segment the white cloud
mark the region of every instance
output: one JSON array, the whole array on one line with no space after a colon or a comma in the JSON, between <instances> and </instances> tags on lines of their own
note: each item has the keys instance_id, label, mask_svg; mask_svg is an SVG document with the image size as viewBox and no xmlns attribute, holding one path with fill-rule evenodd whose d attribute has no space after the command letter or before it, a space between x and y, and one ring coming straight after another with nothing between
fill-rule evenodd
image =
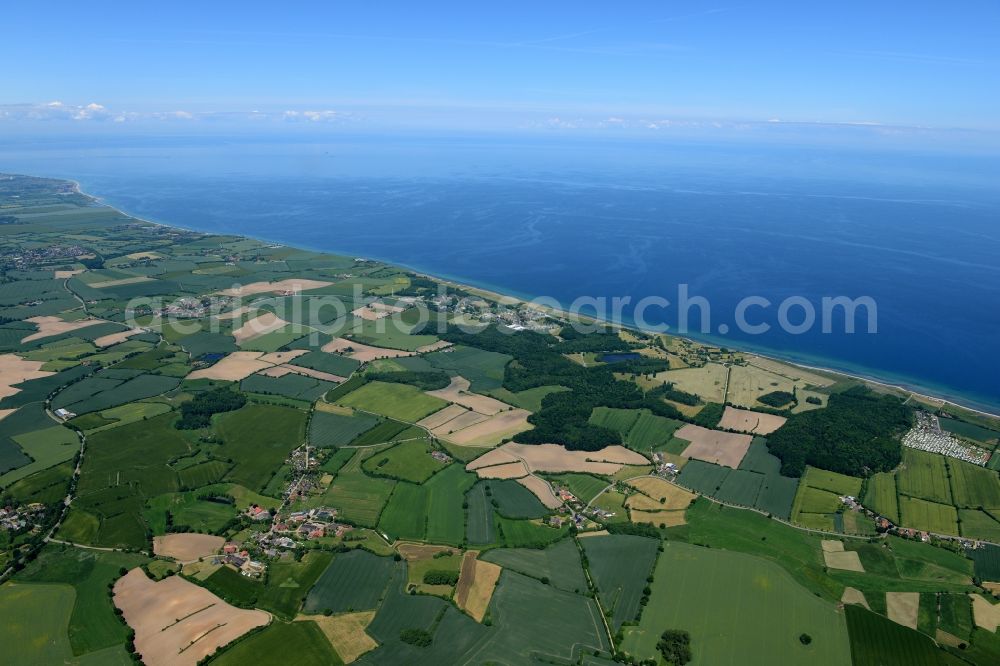
<instances>
[{"instance_id":1,"label":"white cloud","mask_svg":"<svg viewBox=\"0 0 1000 666\"><path fill-rule=\"evenodd\" d=\"M96 102L79 105L67 104L60 101L53 101L45 103L0 105L0 120L44 121L109 122L116 124L143 122L185 122L231 120L274 121L294 121L306 123L320 123L339 122L356 119L352 113L329 109L274 111L221 111L197 112L180 109L168 111L135 111L111 108Z\"/></svg>"}]
</instances>

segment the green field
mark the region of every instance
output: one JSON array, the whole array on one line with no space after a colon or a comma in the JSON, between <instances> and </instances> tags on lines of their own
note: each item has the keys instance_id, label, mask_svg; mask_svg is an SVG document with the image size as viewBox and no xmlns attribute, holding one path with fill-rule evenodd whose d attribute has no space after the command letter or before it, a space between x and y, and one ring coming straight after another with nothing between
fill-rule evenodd
<instances>
[{"instance_id":1,"label":"green field","mask_svg":"<svg viewBox=\"0 0 1000 666\"><path fill-rule=\"evenodd\" d=\"M447 371L451 374L461 376L470 381L470 390L477 393L484 393L501 388L506 365L512 357L498 353L460 345L456 345L444 351L439 351L428 354L424 357L432 366Z\"/></svg>"},{"instance_id":2,"label":"green field","mask_svg":"<svg viewBox=\"0 0 1000 666\"><path fill-rule=\"evenodd\" d=\"M251 489L262 489L291 452L305 441L306 413L290 407L249 404L241 409L220 415L214 425L215 430L224 443L218 450L218 456L232 459L235 465L228 475L228 480Z\"/></svg>"},{"instance_id":3,"label":"green field","mask_svg":"<svg viewBox=\"0 0 1000 666\"><path fill-rule=\"evenodd\" d=\"M382 320L357 320L359 332L351 338L363 343L375 346L410 351L414 351L421 347L432 344L438 341L438 337L431 335L409 335L405 326L397 326L394 322Z\"/></svg>"},{"instance_id":4,"label":"green field","mask_svg":"<svg viewBox=\"0 0 1000 666\"><path fill-rule=\"evenodd\" d=\"M604 479L593 476L589 474L571 473L546 476L550 481L554 482L558 485L568 488L570 492L584 503L588 503L599 493L609 486L609 482Z\"/></svg>"},{"instance_id":5,"label":"green field","mask_svg":"<svg viewBox=\"0 0 1000 666\"><path fill-rule=\"evenodd\" d=\"M883 666L889 664L905 664L909 666L937 666L944 663L943 656L930 638L914 630L896 623L882 616L855 605L848 605L845 609L850 639L850 651L854 666Z\"/></svg>"},{"instance_id":6,"label":"green field","mask_svg":"<svg viewBox=\"0 0 1000 666\"><path fill-rule=\"evenodd\" d=\"M714 494L715 498L721 501L739 506L754 507L757 503L757 499L765 479L764 475L744 470L737 469L730 472L723 481L718 491Z\"/></svg>"},{"instance_id":7,"label":"green field","mask_svg":"<svg viewBox=\"0 0 1000 666\"><path fill-rule=\"evenodd\" d=\"M637 451L647 452L653 449L660 450L672 440L675 431L682 426L682 422L652 414L649 410L623 409L604 407L596 407L588 420L592 424L608 428L621 433L623 442L627 447Z\"/></svg>"},{"instance_id":8,"label":"green field","mask_svg":"<svg viewBox=\"0 0 1000 666\"><path fill-rule=\"evenodd\" d=\"M178 491L180 487L178 476L167 464L170 459L189 452L187 440L173 427L173 414L165 414L148 420L97 433L89 437L77 490L78 496L69 517L60 531L61 538L104 546L147 547L146 526L143 514L145 498ZM96 535L90 535L90 541L79 538L80 528L86 528L84 534L88 534L93 521L87 515L98 518L99 527Z\"/></svg>"},{"instance_id":9,"label":"green field","mask_svg":"<svg viewBox=\"0 0 1000 666\"><path fill-rule=\"evenodd\" d=\"M1000 477L996 471L991 470L956 459L948 459L947 463L950 473L951 488L955 505L959 507L964 507L992 509L1000 509Z\"/></svg>"},{"instance_id":10,"label":"green field","mask_svg":"<svg viewBox=\"0 0 1000 666\"><path fill-rule=\"evenodd\" d=\"M170 406L162 403L148 402L136 402L105 410L99 413L100 417L111 422L100 425L94 431L101 431L154 417L170 411Z\"/></svg>"},{"instance_id":11,"label":"green field","mask_svg":"<svg viewBox=\"0 0 1000 666\"><path fill-rule=\"evenodd\" d=\"M912 497L943 504L952 504L952 498L946 465L944 456L914 449L903 446L903 463L897 475L897 484L899 493ZM908 520L901 506L904 521ZM905 522L905 526L918 527Z\"/></svg>"},{"instance_id":12,"label":"green field","mask_svg":"<svg viewBox=\"0 0 1000 666\"><path fill-rule=\"evenodd\" d=\"M44 429L17 435L12 438L24 453L31 457L32 461L0 476L0 487L12 484L31 475L72 459L80 449L80 442L74 432L62 426L52 425Z\"/></svg>"},{"instance_id":13,"label":"green field","mask_svg":"<svg viewBox=\"0 0 1000 666\"><path fill-rule=\"evenodd\" d=\"M364 414L345 415L316 410L311 417L309 431L310 444L317 447L328 448L345 446L361 434L375 427L380 422L376 417Z\"/></svg>"},{"instance_id":14,"label":"green field","mask_svg":"<svg viewBox=\"0 0 1000 666\"><path fill-rule=\"evenodd\" d=\"M321 612L329 608L336 613L375 609L386 590L387 583L394 570L405 565L393 562L392 558L376 556L363 550L358 549L345 553L337 554L309 591L305 603L305 611L310 612Z\"/></svg>"},{"instance_id":15,"label":"green field","mask_svg":"<svg viewBox=\"0 0 1000 666\"><path fill-rule=\"evenodd\" d=\"M539 660L549 663L573 663L583 652L606 651L609 647L599 611L593 601L583 596L557 589L511 571L504 571L489 607L494 629L486 638L463 656L462 662L477 663L521 664Z\"/></svg>"},{"instance_id":16,"label":"green field","mask_svg":"<svg viewBox=\"0 0 1000 666\"><path fill-rule=\"evenodd\" d=\"M582 538L580 542L587 557L589 572L598 590L603 609L612 611L611 625L615 632L623 623L635 620L640 608L640 601L643 591L657 558L657 552L660 542L646 537L612 534Z\"/></svg>"},{"instance_id":17,"label":"green field","mask_svg":"<svg viewBox=\"0 0 1000 666\"><path fill-rule=\"evenodd\" d=\"M896 483L894 475L890 473L878 473L868 479L866 491L863 501L866 507L885 517L897 526L900 522Z\"/></svg>"},{"instance_id":18,"label":"green field","mask_svg":"<svg viewBox=\"0 0 1000 666\"><path fill-rule=\"evenodd\" d=\"M427 438L410 441L403 441L366 459L362 465L364 471L373 475L386 476L415 483L423 483L446 465L429 454L435 449Z\"/></svg>"},{"instance_id":19,"label":"green field","mask_svg":"<svg viewBox=\"0 0 1000 666\"><path fill-rule=\"evenodd\" d=\"M234 505L225 503L197 499L206 491L198 490L178 493L168 493L151 498L147 501L144 513L146 521L155 536L167 533L167 515L169 511L174 529L180 531L196 531L214 533L225 527L227 523L238 515ZM179 530L182 526L186 530Z\"/></svg>"},{"instance_id":20,"label":"green field","mask_svg":"<svg viewBox=\"0 0 1000 666\"><path fill-rule=\"evenodd\" d=\"M656 566L651 599L644 611L638 627L626 628L621 650L638 658L647 659L657 658L656 643L664 629L683 629L690 633L694 664L755 664L798 663L851 665L851 659L846 624L834 604L817 598L795 582L784 570L766 560L741 553L700 548L667 540ZM801 633L808 633L813 640L807 647L799 641Z\"/></svg>"},{"instance_id":21,"label":"green field","mask_svg":"<svg viewBox=\"0 0 1000 666\"><path fill-rule=\"evenodd\" d=\"M856 497L861 493L862 479L812 467L808 465L802 478L802 483L811 487L827 491L840 496L847 495Z\"/></svg>"},{"instance_id":22,"label":"green field","mask_svg":"<svg viewBox=\"0 0 1000 666\"><path fill-rule=\"evenodd\" d=\"M328 391L337 385L333 382L322 380L295 373L289 373L277 378L259 374L249 376L240 383L240 390L250 393L276 395L309 402L313 402L321 397Z\"/></svg>"},{"instance_id":23,"label":"green field","mask_svg":"<svg viewBox=\"0 0 1000 666\"><path fill-rule=\"evenodd\" d=\"M800 483L792 506L791 520L806 527L828 531L841 531L836 513L837 509L842 506L841 496L859 497L862 486L862 479L807 466Z\"/></svg>"},{"instance_id":24,"label":"green field","mask_svg":"<svg viewBox=\"0 0 1000 666\"><path fill-rule=\"evenodd\" d=\"M11 664L61 664L69 662L73 655L67 634L67 628L75 598L74 587L64 584L6 583L0 587L0 641L4 647L4 660Z\"/></svg>"},{"instance_id":25,"label":"green field","mask_svg":"<svg viewBox=\"0 0 1000 666\"><path fill-rule=\"evenodd\" d=\"M476 481L476 476L465 471L461 465L453 464L433 476L424 485L427 491L426 530L425 538L428 542L458 546L465 541L465 513L463 506L466 494Z\"/></svg>"},{"instance_id":26,"label":"green field","mask_svg":"<svg viewBox=\"0 0 1000 666\"><path fill-rule=\"evenodd\" d=\"M400 539L420 540L424 537L426 521L428 494L424 486L406 482L401 482L396 484L394 489L380 517L378 524L378 530L388 535L391 540Z\"/></svg>"},{"instance_id":27,"label":"green field","mask_svg":"<svg viewBox=\"0 0 1000 666\"><path fill-rule=\"evenodd\" d=\"M488 392L488 394L502 401L515 406L533 412L540 411L542 402L546 396L552 393L569 390L561 386L542 386L517 392L513 392L503 388L499 388Z\"/></svg>"},{"instance_id":28,"label":"green field","mask_svg":"<svg viewBox=\"0 0 1000 666\"><path fill-rule=\"evenodd\" d=\"M423 436L427 432L414 426L410 426L395 420L386 419L374 427L366 431L348 443L352 447L364 447L379 444L387 443L418 436Z\"/></svg>"},{"instance_id":29,"label":"green field","mask_svg":"<svg viewBox=\"0 0 1000 666\"><path fill-rule=\"evenodd\" d=\"M409 423L413 423L446 406L446 402L429 395L410 385L372 381L337 400L338 404L378 414Z\"/></svg>"},{"instance_id":30,"label":"green field","mask_svg":"<svg viewBox=\"0 0 1000 666\"><path fill-rule=\"evenodd\" d=\"M145 556L136 554L104 552L49 545L42 552L37 559L16 576L18 581L37 583L60 583L72 586L75 592L68 624L63 627L74 655L83 655L119 645L126 639L126 629L114 613L114 607L107 593L107 585L118 578L120 568L132 568L148 561Z\"/></svg>"},{"instance_id":31,"label":"green field","mask_svg":"<svg viewBox=\"0 0 1000 666\"><path fill-rule=\"evenodd\" d=\"M954 535L958 535L957 512L953 506L901 495L899 500L900 506L901 521L903 525L919 530L924 530L929 532Z\"/></svg>"},{"instance_id":32,"label":"green field","mask_svg":"<svg viewBox=\"0 0 1000 666\"><path fill-rule=\"evenodd\" d=\"M256 580L245 577L228 567L220 567L206 579L203 584L221 597L234 605L264 609L286 619L294 618L309 591L331 562L331 553L319 551L306 553L300 561L285 559L271 563L268 568L268 574L264 580Z\"/></svg>"},{"instance_id":33,"label":"green field","mask_svg":"<svg viewBox=\"0 0 1000 666\"><path fill-rule=\"evenodd\" d=\"M311 621L283 622L278 621L238 642L209 662L214 665L225 666L242 666L248 663L281 663L288 659L290 649L294 651L294 664L304 666L336 666L343 663L317 624Z\"/></svg>"},{"instance_id":34,"label":"green field","mask_svg":"<svg viewBox=\"0 0 1000 666\"><path fill-rule=\"evenodd\" d=\"M39 502L47 504L54 503L66 496L68 489L68 484L73 474L74 467L72 462L66 462L26 477L12 484L4 489L4 493L17 500L24 503Z\"/></svg>"},{"instance_id":35,"label":"green field","mask_svg":"<svg viewBox=\"0 0 1000 666\"><path fill-rule=\"evenodd\" d=\"M960 527L962 536L994 542L1000 542L1000 523L992 516L1000 514L1000 512L989 513L976 509L959 509L958 514L961 521Z\"/></svg>"},{"instance_id":36,"label":"green field","mask_svg":"<svg viewBox=\"0 0 1000 666\"><path fill-rule=\"evenodd\" d=\"M380 514L396 484L392 480L370 477L364 474L361 467L364 460L376 452L371 449L360 449L351 460L340 469L333 483L323 496L322 503L332 506L338 509L342 518L355 524L366 527L375 527L378 522Z\"/></svg>"},{"instance_id":37,"label":"green field","mask_svg":"<svg viewBox=\"0 0 1000 666\"><path fill-rule=\"evenodd\" d=\"M490 498L486 493L486 483L478 482L467 492L466 540L471 545L482 545L491 544L498 540L495 526L494 511Z\"/></svg>"},{"instance_id":38,"label":"green field","mask_svg":"<svg viewBox=\"0 0 1000 666\"><path fill-rule=\"evenodd\" d=\"M677 478L679 484L696 492L712 496L718 492L726 478L732 470L728 467L721 466L695 459L691 459L685 464Z\"/></svg>"},{"instance_id":39,"label":"green field","mask_svg":"<svg viewBox=\"0 0 1000 666\"><path fill-rule=\"evenodd\" d=\"M568 532L569 524L565 525L561 528L550 527L534 521L524 520L514 520L497 516L496 521L497 533L502 537L504 545L509 548L532 547L543 547L565 536Z\"/></svg>"},{"instance_id":40,"label":"green field","mask_svg":"<svg viewBox=\"0 0 1000 666\"><path fill-rule=\"evenodd\" d=\"M540 518L548 514L549 510L543 505L533 493L516 481L509 479L505 480L491 480L487 482L495 508L500 515L509 518L519 519L532 518Z\"/></svg>"},{"instance_id":41,"label":"green field","mask_svg":"<svg viewBox=\"0 0 1000 666\"><path fill-rule=\"evenodd\" d=\"M495 563L506 569L539 579L547 579L548 584L566 591L578 593L586 593L587 585L582 566L579 549L573 539L563 539L544 549L502 548L489 550L480 557L482 560Z\"/></svg>"},{"instance_id":42,"label":"green field","mask_svg":"<svg viewBox=\"0 0 1000 666\"><path fill-rule=\"evenodd\" d=\"M639 410L625 409L605 407L596 407L593 411L589 419L590 423L619 432L624 438L632 427L636 422L640 414Z\"/></svg>"}]
</instances>

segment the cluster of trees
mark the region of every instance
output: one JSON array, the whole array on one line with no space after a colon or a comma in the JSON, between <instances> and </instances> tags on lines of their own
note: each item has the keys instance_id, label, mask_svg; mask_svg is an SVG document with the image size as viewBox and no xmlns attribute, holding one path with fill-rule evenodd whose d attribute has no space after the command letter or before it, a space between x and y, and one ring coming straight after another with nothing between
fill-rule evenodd
<instances>
[{"instance_id":1,"label":"cluster of trees","mask_svg":"<svg viewBox=\"0 0 1000 666\"><path fill-rule=\"evenodd\" d=\"M175 427L179 429L196 429L210 426L212 414L236 410L244 406L247 400L245 396L228 388L222 387L203 392L195 396L192 400L181 405L181 416Z\"/></svg>"},{"instance_id":2,"label":"cluster of trees","mask_svg":"<svg viewBox=\"0 0 1000 666\"><path fill-rule=\"evenodd\" d=\"M442 371L389 371L385 372L377 371L367 373L366 377L370 380L414 385L422 390L435 390L447 387L450 383L451 379L449 375Z\"/></svg>"},{"instance_id":3,"label":"cluster of trees","mask_svg":"<svg viewBox=\"0 0 1000 666\"><path fill-rule=\"evenodd\" d=\"M648 395L657 397L692 406L700 404L701 400L698 395L686 392L679 389L675 388L673 383L668 382L649 391Z\"/></svg>"},{"instance_id":4,"label":"cluster of trees","mask_svg":"<svg viewBox=\"0 0 1000 666\"><path fill-rule=\"evenodd\" d=\"M768 437L768 449L782 461L781 475L800 477L807 465L853 476L866 476L872 473L891 470L899 464L901 459L901 445L898 437L912 425L912 411L894 396L878 395L860 386L843 393L831 395L826 408L791 415L785 425Z\"/></svg>"},{"instance_id":5,"label":"cluster of trees","mask_svg":"<svg viewBox=\"0 0 1000 666\"><path fill-rule=\"evenodd\" d=\"M616 379L614 375L623 369L621 364L585 368L565 358L560 350L562 343L552 336L530 331L520 332L514 335L500 331L495 325L477 333L449 330L441 337L452 342L506 354L515 359L506 366L503 387L515 392L543 386L560 385L571 390L549 394L542 402L540 410L528 417L534 428L516 436L517 441L525 443L558 443L572 450L597 450L608 445L622 443L619 432L587 423L593 408L599 406L636 409L647 408L655 414L671 418L684 418L677 409L657 397L646 394L634 383ZM597 333L593 335L603 338L605 334Z\"/></svg>"},{"instance_id":6,"label":"cluster of trees","mask_svg":"<svg viewBox=\"0 0 1000 666\"><path fill-rule=\"evenodd\" d=\"M691 660L690 637L688 631L678 630L667 630L662 634L660 639L657 644L657 648L661 653L666 662L675 666L682 666Z\"/></svg>"},{"instance_id":7,"label":"cluster of trees","mask_svg":"<svg viewBox=\"0 0 1000 666\"><path fill-rule=\"evenodd\" d=\"M459 579L459 572L446 570L430 570L424 573L423 579L423 583L429 585L456 585Z\"/></svg>"},{"instance_id":8,"label":"cluster of trees","mask_svg":"<svg viewBox=\"0 0 1000 666\"><path fill-rule=\"evenodd\" d=\"M725 405L721 403L709 402L695 416L692 420L692 422L703 427L710 428L715 428L719 423L725 411Z\"/></svg>"},{"instance_id":9,"label":"cluster of trees","mask_svg":"<svg viewBox=\"0 0 1000 666\"><path fill-rule=\"evenodd\" d=\"M627 351L631 348L628 343L623 341L614 330L605 328L589 333L582 333L569 326L565 326L560 332L561 342L554 346L559 353L606 352L614 352Z\"/></svg>"},{"instance_id":10,"label":"cluster of trees","mask_svg":"<svg viewBox=\"0 0 1000 666\"><path fill-rule=\"evenodd\" d=\"M400 637L400 641L419 647L426 647L432 644L432 636L427 630L412 628L401 630Z\"/></svg>"},{"instance_id":11,"label":"cluster of trees","mask_svg":"<svg viewBox=\"0 0 1000 666\"><path fill-rule=\"evenodd\" d=\"M757 398L758 401L771 407L780 408L791 403L796 401L796 396L791 392L777 390L763 395Z\"/></svg>"}]
</instances>

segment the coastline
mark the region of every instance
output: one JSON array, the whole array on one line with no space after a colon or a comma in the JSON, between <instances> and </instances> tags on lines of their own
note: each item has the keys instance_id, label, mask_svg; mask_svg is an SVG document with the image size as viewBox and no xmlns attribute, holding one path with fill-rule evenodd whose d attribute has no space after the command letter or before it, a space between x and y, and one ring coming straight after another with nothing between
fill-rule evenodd
<instances>
[{"instance_id":1,"label":"coastline","mask_svg":"<svg viewBox=\"0 0 1000 666\"><path fill-rule=\"evenodd\" d=\"M903 383L874 374L867 374L803 362L799 360L782 356L777 350L760 351L736 344L725 344L727 348L776 361L805 370L817 371L871 384L925 401L964 410L989 419L1000 419L1000 406L992 407L974 400L952 395L940 395L930 388L916 384ZM510 303L530 304L533 299L527 295L513 295L502 291L494 285L477 286L474 281L466 282L454 276L445 276L414 267L386 258L372 256L377 260L409 270L415 273L461 289L486 295L495 300L504 300ZM110 208L121 214L145 223L207 234L227 233L185 226L171 222L162 222L134 215L123 209L105 202L100 196L85 191L78 180L68 178L57 179L72 183L75 191L96 204ZM240 233L236 235L261 241L319 252L338 254L339 250L293 245L281 240L261 238ZM633 324L613 321L589 315L583 315L588 319L629 330L651 333ZM669 337L688 340L698 344L720 346L720 341L708 338L700 339L694 336L668 333ZM580 317L561 307L546 306L537 306L565 317ZM42 178L52 177L35 175Z\"/></svg>"}]
</instances>

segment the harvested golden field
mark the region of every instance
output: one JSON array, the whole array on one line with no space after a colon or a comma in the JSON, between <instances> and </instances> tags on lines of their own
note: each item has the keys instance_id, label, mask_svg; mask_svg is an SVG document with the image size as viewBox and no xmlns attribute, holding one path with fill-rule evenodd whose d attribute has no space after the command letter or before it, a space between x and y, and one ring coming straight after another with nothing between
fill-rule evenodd
<instances>
[{"instance_id":1,"label":"harvested golden field","mask_svg":"<svg viewBox=\"0 0 1000 666\"><path fill-rule=\"evenodd\" d=\"M975 624L982 628L995 633L1000 623L1000 603L994 603L979 594L970 594L972 602L973 612Z\"/></svg>"},{"instance_id":2,"label":"harvested golden field","mask_svg":"<svg viewBox=\"0 0 1000 666\"><path fill-rule=\"evenodd\" d=\"M352 663L364 654L378 647L378 643L366 633L366 628L371 622L375 615L375 611L364 611L333 616L309 615L301 615L296 617L296 621L311 621L317 624L343 662L347 664Z\"/></svg>"},{"instance_id":3,"label":"harvested golden field","mask_svg":"<svg viewBox=\"0 0 1000 666\"><path fill-rule=\"evenodd\" d=\"M146 276L136 276L134 277L96 282L88 285L93 288L103 288L128 285L152 281L153 278Z\"/></svg>"},{"instance_id":4,"label":"harvested golden field","mask_svg":"<svg viewBox=\"0 0 1000 666\"><path fill-rule=\"evenodd\" d=\"M629 516L631 521L635 523L646 523L658 527L673 527L686 524L686 510L676 510L668 511L664 510L656 511L649 511L634 509L629 509Z\"/></svg>"},{"instance_id":5,"label":"harvested golden field","mask_svg":"<svg viewBox=\"0 0 1000 666\"><path fill-rule=\"evenodd\" d=\"M517 479L519 483L529 490L541 501L543 505L550 509L555 509L562 505L562 501L556 496L548 482L536 476L531 475Z\"/></svg>"},{"instance_id":6,"label":"harvested golden field","mask_svg":"<svg viewBox=\"0 0 1000 666\"><path fill-rule=\"evenodd\" d=\"M728 369L721 364L713 363L708 363L701 367L694 367L657 373L655 377L658 383L671 382L680 390L699 395L704 401L722 403L725 399Z\"/></svg>"},{"instance_id":7,"label":"harvested golden field","mask_svg":"<svg viewBox=\"0 0 1000 666\"><path fill-rule=\"evenodd\" d=\"M487 452L467 464L465 468L469 471L474 471L484 467L503 464L519 462L519 459L510 453L503 450L503 448L499 448Z\"/></svg>"},{"instance_id":8,"label":"harvested golden field","mask_svg":"<svg viewBox=\"0 0 1000 666\"><path fill-rule=\"evenodd\" d=\"M865 573L864 569L857 552L853 551L848 551L832 552L824 551L823 555L826 566L831 569L837 569Z\"/></svg>"},{"instance_id":9,"label":"harvested golden field","mask_svg":"<svg viewBox=\"0 0 1000 666\"><path fill-rule=\"evenodd\" d=\"M115 605L122 610L124 619L135 632L135 646L148 666L195 666L198 662L256 627L268 624L271 616L263 611L237 609L209 591L178 576L171 576L159 582L151 581L140 568L135 568L117 581L113 589Z\"/></svg>"},{"instance_id":10,"label":"harvested golden field","mask_svg":"<svg viewBox=\"0 0 1000 666\"><path fill-rule=\"evenodd\" d=\"M686 440L692 443L682 452L684 456L737 469L752 441L752 435L729 433L714 430L691 424L687 424L675 432L674 436L680 439Z\"/></svg>"},{"instance_id":11,"label":"harvested golden field","mask_svg":"<svg viewBox=\"0 0 1000 666\"><path fill-rule=\"evenodd\" d=\"M511 409L497 414L447 436L448 440L458 445L477 447L484 447L495 446L505 439L533 427L526 421L531 412L521 409Z\"/></svg>"},{"instance_id":12,"label":"harvested golden field","mask_svg":"<svg viewBox=\"0 0 1000 666\"><path fill-rule=\"evenodd\" d=\"M39 316L29 318L25 321L38 325L38 331L32 333L21 339L21 343L31 342L31 341L65 333L77 330L105 322L98 319L83 319L72 321L66 321L54 316Z\"/></svg>"},{"instance_id":13,"label":"harvested golden field","mask_svg":"<svg viewBox=\"0 0 1000 666\"><path fill-rule=\"evenodd\" d=\"M304 354L308 353L308 350L290 350L288 351L279 351L267 353L260 356L260 360L270 364L277 365L286 363Z\"/></svg>"},{"instance_id":14,"label":"harvested golden field","mask_svg":"<svg viewBox=\"0 0 1000 666\"><path fill-rule=\"evenodd\" d=\"M55 373L40 370L44 362L26 360L15 354L0 354L0 398L11 396L21 391L12 385L34 379L50 376Z\"/></svg>"},{"instance_id":15,"label":"harvested golden field","mask_svg":"<svg viewBox=\"0 0 1000 666\"><path fill-rule=\"evenodd\" d=\"M236 351L228 355L209 367L193 371L188 375L186 379L211 379L227 381L239 381L261 370L271 367L272 364L262 360L260 352L252 352Z\"/></svg>"},{"instance_id":16,"label":"harvested golden field","mask_svg":"<svg viewBox=\"0 0 1000 666\"><path fill-rule=\"evenodd\" d=\"M571 451L560 445L552 444L533 445L521 444L511 442L503 445L498 449L524 462L532 472L588 472L605 475L612 475L625 465L645 465L649 462L645 457L620 445L610 446L597 451Z\"/></svg>"},{"instance_id":17,"label":"harvested golden field","mask_svg":"<svg viewBox=\"0 0 1000 666\"><path fill-rule=\"evenodd\" d=\"M249 320L238 328L233 330L232 334L237 343L245 342L275 331L279 330L287 325L287 322L271 312L266 312L258 316Z\"/></svg>"},{"instance_id":18,"label":"harvested golden field","mask_svg":"<svg viewBox=\"0 0 1000 666\"><path fill-rule=\"evenodd\" d=\"M54 271L54 279L67 279L84 272L84 269L75 269L73 270L58 270Z\"/></svg>"},{"instance_id":19,"label":"harvested golden field","mask_svg":"<svg viewBox=\"0 0 1000 666\"><path fill-rule=\"evenodd\" d=\"M295 373L289 366L272 366L260 371L258 374L270 377L276 378Z\"/></svg>"},{"instance_id":20,"label":"harvested golden field","mask_svg":"<svg viewBox=\"0 0 1000 666\"><path fill-rule=\"evenodd\" d=\"M482 622L502 570L498 565L477 560L478 551L467 551L463 558L460 577L455 590L455 601L458 607L467 613L478 622Z\"/></svg>"},{"instance_id":21,"label":"harvested golden field","mask_svg":"<svg viewBox=\"0 0 1000 666\"><path fill-rule=\"evenodd\" d=\"M821 545L824 559L826 566L832 569L839 569L864 573L864 569L861 563L857 552L853 551L845 551L843 543L837 540L822 540Z\"/></svg>"},{"instance_id":22,"label":"harvested golden field","mask_svg":"<svg viewBox=\"0 0 1000 666\"><path fill-rule=\"evenodd\" d=\"M181 562L191 562L219 552L225 543L225 539L220 536L192 533L173 533L154 537L153 545L154 555L169 557Z\"/></svg>"},{"instance_id":23,"label":"harvested golden field","mask_svg":"<svg viewBox=\"0 0 1000 666\"><path fill-rule=\"evenodd\" d=\"M785 363L764 357L751 355L747 357L750 364L759 368L775 374L782 375L803 386L827 387L833 384L834 380L801 367Z\"/></svg>"},{"instance_id":24,"label":"harvested golden field","mask_svg":"<svg viewBox=\"0 0 1000 666\"><path fill-rule=\"evenodd\" d=\"M387 304L380 302L374 302L355 309L350 313L360 318L368 320L375 320L390 316L395 313L402 312L404 308Z\"/></svg>"},{"instance_id":25,"label":"harvested golden field","mask_svg":"<svg viewBox=\"0 0 1000 666\"><path fill-rule=\"evenodd\" d=\"M459 416L469 413L469 410L459 405L452 404L432 414L417 422L417 425L432 430L440 427Z\"/></svg>"},{"instance_id":26,"label":"harvested golden field","mask_svg":"<svg viewBox=\"0 0 1000 666\"><path fill-rule=\"evenodd\" d=\"M528 475L529 471L526 465L522 461L515 462L478 468L476 471L480 479L516 479Z\"/></svg>"},{"instance_id":27,"label":"harvested golden field","mask_svg":"<svg viewBox=\"0 0 1000 666\"><path fill-rule=\"evenodd\" d=\"M783 425L787 419L781 416L747 410L726 406L723 416L717 428L728 430L734 430L761 435L771 434Z\"/></svg>"},{"instance_id":28,"label":"harvested golden field","mask_svg":"<svg viewBox=\"0 0 1000 666\"><path fill-rule=\"evenodd\" d=\"M431 429L434 434L449 439L454 434L473 425L480 423L489 419L489 417L474 411L465 409L460 406L456 406L463 412Z\"/></svg>"},{"instance_id":29,"label":"harvested golden field","mask_svg":"<svg viewBox=\"0 0 1000 666\"><path fill-rule=\"evenodd\" d=\"M856 588L850 587L845 587L840 601L845 604L853 604L860 605L870 610L870 605L862 592Z\"/></svg>"},{"instance_id":30,"label":"harvested golden field","mask_svg":"<svg viewBox=\"0 0 1000 666\"><path fill-rule=\"evenodd\" d=\"M333 283L324 281L298 278L292 278L274 282L256 282L220 291L215 293L230 296L245 296L263 293L296 293L328 286Z\"/></svg>"},{"instance_id":31,"label":"harvested golden field","mask_svg":"<svg viewBox=\"0 0 1000 666\"><path fill-rule=\"evenodd\" d=\"M415 352L372 346L343 338L336 338L321 348L323 352L339 353L362 362L366 362L378 359L412 356Z\"/></svg>"},{"instance_id":32,"label":"harvested golden field","mask_svg":"<svg viewBox=\"0 0 1000 666\"><path fill-rule=\"evenodd\" d=\"M322 371L291 364L277 366L287 371L321 380L337 383L341 383L347 380L345 377Z\"/></svg>"},{"instance_id":33,"label":"harvested golden field","mask_svg":"<svg viewBox=\"0 0 1000 666\"><path fill-rule=\"evenodd\" d=\"M460 376L452 377L450 385L440 390L427 391L428 394L446 401L458 404L484 415L491 416L510 409L510 405L490 397L470 392L470 381Z\"/></svg>"},{"instance_id":34,"label":"harvested golden field","mask_svg":"<svg viewBox=\"0 0 1000 666\"><path fill-rule=\"evenodd\" d=\"M686 510L696 495L663 479L655 477L643 477L628 481L628 485L640 492L629 496L626 506L639 510L646 511L671 510Z\"/></svg>"},{"instance_id":35,"label":"harvested golden field","mask_svg":"<svg viewBox=\"0 0 1000 666\"><path fill-rule=\"evenodd\" d=\"M886 599L887 615L890 620L913 629L917 629L919 603L920 595L918 592L886 592Z\"/></svg>"},{"instance_id":36,"label":"harvested golden field","mask_svg":"<svg viewBox=\"0 0 1000 666\"><path fill-rule=\"evenodd\" d=\"M453 343L445 340L440 340L433 343L417 348L417 352L421 354L427 353L444 349L453 345Z\"/></svg>"},{"instance_id":37,"label":"harvested golden field","mask_svg":"<svg viewBox=\"0 0 1000 666\"><path fill-rule=\"evenodd\" d=\"M120 343L137 334L142 333L141 329L135 328L99 337L94 340L94 344L100 348L106 347Z\"/></svg>"},{"instance_id":38,"label":"harvested golden field","mask_svg":"<svg viewBox=\"0 0 1000 666\"><path fill-rule=\"evenodd\" d=\"M752 366L733 366L731 370L727 401L733 404L749 408L759 404L757 399L761 396L776 391L784 391L791 393L796 389L796 383L791 379L751 365Z\"/></svg>"}]
</instances>

